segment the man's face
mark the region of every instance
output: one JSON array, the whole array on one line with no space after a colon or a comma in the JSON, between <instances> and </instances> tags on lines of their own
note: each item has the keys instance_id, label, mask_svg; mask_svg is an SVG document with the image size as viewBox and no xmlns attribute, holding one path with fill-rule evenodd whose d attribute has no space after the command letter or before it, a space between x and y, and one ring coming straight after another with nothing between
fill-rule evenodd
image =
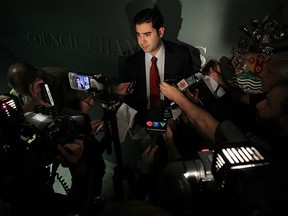
<instances>
[{"instance_id":1,"label":"man's face","mask_svg":"<svg viewBox=\"0 0 288 216\"><path fill-rule=\"evenodd\" d=\"M267 94L265 99L260 102L256 105L258 111L258 115L261 121L266 122L275 122L279 121L280 118L282 113L282 108L281 104L284 100L287 95L288 95L288 91L287 88L276 86Z\"/></svg>"},{"instance_id":2,"label":"man's face","mask_svg":"<svg viewBox=\"0 0 288 216\"><path fill-rule=\"evenodd\" d=\"M160 48L162 43L161 38L163 37L164 33L164 29L162 26L159 30L159 32L154 28L152 27L152 23L150 22L151 23L136 24L136 31L138 43L139 45L145 53L149 53L154 56L158 51Z\"/></svg>"},{"instance_id":3,"label":"man's face","mask_svg":"<svg viewBox=\"0 0 288 216\"><path fill-rule=\"evenodd\" d=\"M265 92L265 93L270 91L270 90L275 84L284 79L284 78L280 71L281 63L277 61L272 59L268 59L266 63L265 63L262 71L259 75L259 76L262 80L262 91Z\"/></svg>"}]
</instances>

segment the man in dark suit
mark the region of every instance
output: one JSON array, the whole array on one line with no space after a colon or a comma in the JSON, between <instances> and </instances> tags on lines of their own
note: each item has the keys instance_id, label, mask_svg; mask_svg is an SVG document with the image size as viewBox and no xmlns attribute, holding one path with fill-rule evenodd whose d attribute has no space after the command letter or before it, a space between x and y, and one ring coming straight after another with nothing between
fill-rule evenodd
<instances>
[{"instance_id":1,"label":"man in dark suit","mask_svg":"<svg viewBox=\"0 0 288 216\"><path fill-rule=\"evenodd\" d=\"M153 93L151 86L155 86L155 91L160 90L159 83L152 84L150 78L150 71L152 64L152 57L156 57L156 63L160 80L160 82L170 80L174 82L175 84L182 79L190 77L194 72L192 58L188 47L183 46L163 39L165 30L164 27L164 19L159 10L156 9L146 8L137 13L133 20L138 43L141 49L127 58L124 65L124 70L121 84L117 86L116 93L125 94L125 103L137 111L134 119L136 124L144 128L148 117L153 118L161 118L161 107L165 107L170 105L169 100L164 98L164 95L159 92L159 95ZM151 133L151 141L159 146L159 150L157 152L157 166L155 166L155 173L152 173L154 181L156 179L159 173L158 171L166 165L169 159L166 144L161 133L154 132L156 133ZM157 202L157 185L150 185L149 195L152 202ZM136 82L132 92L126 91L128 82ZM151 95L158 95L153 107L153 103ZM183 140L177 140L180 142Z\"/></svg>"},{"instance_id":2,"label":"man in dark suit","mask_svg":"<svg viewBox=\"0 0 288 216\"><path fill-rule=\"evenodd\" d=\"M80 78L78 77L76 77L76 81L75 84L77 88L77 89L81 90L84 89L84 86L81 82Z\"/></svg>"},{"instance_id":3,"label":"man in dark suit","mask_svg":"<svg viewBox=\"0 0 288 216\"><path fill-rule=\"evenodd\" d=\"M156 9L146 8L137 13L133 20L138 43L141 49L125 59L124 70L122 80L123 82L117 86L116 92L119 94L125 94L125 103L137 111L134 120L135 120L135 124L144 127L146 122L149 118L159 114L159 107L166 107L170 105L170 101L161 93L160 94L159 103L156 102L155 108L150 106L150 68L152 63L151 59L154 55L157 59L157 65L160 78L160 82L169 80L175 83L175 84L182 79L186 79L196 72L193 69L193 62L188 47L171 42L163 39L165 30L164 25L164 19L159 10ZM189 152L189 157L192 151L197 153L198 149L198 138L202 143L202 138L188 125L179 118L174 126L174 136L175 142L182 153ZM153 141L161 146L163 143L163 147L160 147L158 153L167 147L162 138L164 137L156 135L157 139L153 135L152 137ZM187 136L192 137L194 133L197 138L193 138L195 145L191 148L192 145L186 145L187 141ZM136 82L132 92L126 91L128 82ZM165 149L161 154L166 157ZM164 160L163 165L165 165L166 158ZM186 146L190 146L187 151Z\"/></svg>"},{"instance_id":4,"label":"man in dark suit","mask_svg":"<svg viewBox=\"0 0 288 216\"><path fill-rule=\"evenodd\" d=\"M138 111L138 112L135 118L135 122L143 126L146 119L147 111L152 108L149 103L150 95L150 83L149 81L150 77L149 73L151 65L151 60L152 56L157 57L157 65L160 78L160 82L166 80L172 80L176 83L183 78L187 78L194 73L192 58L187 47L170 42L163 39L165 30L164 27L164 19L160 12L156 9L147 8L137 13L133 20L137 37L137 40L141 50L128 57L125 62L125 68L123 78L123 82L129 82L136 81L133 93L126 96L126 103L130 106ZM165 100L163 95L160 93L160 99Z\"/></svg>"}]
</instances>

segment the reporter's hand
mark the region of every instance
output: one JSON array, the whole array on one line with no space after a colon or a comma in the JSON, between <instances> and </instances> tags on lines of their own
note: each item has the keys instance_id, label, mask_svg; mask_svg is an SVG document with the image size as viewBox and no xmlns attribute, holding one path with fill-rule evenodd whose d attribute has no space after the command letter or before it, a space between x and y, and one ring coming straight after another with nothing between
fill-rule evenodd
<instances>
[{"instance_id":1,"label":"reporter's hand","mask_svg":"<svg viewBox=\"0 0 288 216\"><path fill-rule=\"evenodd\" d=\"M154 166L155 157L155 153L156 153L159 147L160 146L156 145L152 146L151 143L145 150L142 154L141 157L141 166L140 168L142 172L148 174L148 175L152 174Z\"/></svg>"},{"instance_id":2,"label":"reporter's hand","mask_svg":"<svg viewBox=\"0 0 288 216\"><path fill-rule=\"evenodd\" d=\"M169 144L174 142L173 137L173 131L175 122L176 121L172 119L168 119L167 124L167 128L165 133L163 133L163 137L167 145L169 145Z\"/></svg>"},{"instance_id":3,"label":"reporter's hand","mask_svg":"<svg viewBox=\"0 0 288 216\"><path fill-rule=\"evenodd\" d=\"M186 93L186 96L193 102L199 104L199 94L200 90L197 88L196 88L193 93L194 94L190 94Z\"/></svg>"},{"instance_id":4,"label":"reporter's hand","mask_svg":"<svg viewBox=\"0 0 288 216\"><path fill-rule=\"evenodd\" d=\"M46 107L52 106L50 104L41 99L41 84L45 82L41 79L36 79L33 83L29 85L29 91L31 95L32 99L32 103L33 102L35 106L40 105Z\"/></svg>"},{"instance_id":5,"label":"reporter's hand","mask_svg":"<svg viewBox=\"0 0 288 216\"><path fill-rule=\"evenodd\" d=\"M3 100L8 97L5 95L0 95L0 100Z\"/></svg>"},{"instance_id":6,"label":"reporter's hand","mask_svg":"<svg viewBox=\"0 0 288 216\"><path fill-rule=\"evenodd\" d=\"M222 73L222 70L220 64L217 62L215 62L216 66L214 67L210 67L209 72L209 74L208 75L223 87L226 89L231 87L230 86L226 79L224 77Z\"/></svg>"},{"instance_id":7,"label":"reporter's hand","mask_svg":"<svg viewBox=\"0 0 288 216\"><path fill-rule=\"evenodd\" d=\"M114 93L120 95L125 95L127 94L127 90L130 83L131 82L125 82L118 84L114 89Z\"/></svg>"},{"instance_id":8,"label":"reporter's hand","mask_svg":"<svg viewBox=\"0 0 288 216\"><path fill-rule=\"evenodd\" d=\"M165 82L161 82L160 85L160 90L164 95L165 96L170 100L177 103L176 100L177 99L182 97L185 96L176 86L172 85L169 84Z\"/></svg>"},{"instance_id":9,"label":"reporter's hand","mask_svg":"<svg viewBox=\"0 0 288 216\"><path fill-rule=\"evenodd\" d=\"M104 123L104 121L100 119L97 119L90 121L90 124L92 128L93 133L95 130L96 132L96 130L100 125Z\"/></svg>"},{"instance_id":10,"label":"reporter's hand","mask_svg":"<svg viewBox=\"0 0 288 216\"><path fill-rule=\"evenodd\" d=\"M74 165L78 163L83 154L84 148L84 141L80 139L76 139L75 138L74 143L60 144L57 145L57 148L59 152L59 154L57 157L60 161L62 165L62 166L66 167L70 165Z\"/></svg>"}]
</instances>

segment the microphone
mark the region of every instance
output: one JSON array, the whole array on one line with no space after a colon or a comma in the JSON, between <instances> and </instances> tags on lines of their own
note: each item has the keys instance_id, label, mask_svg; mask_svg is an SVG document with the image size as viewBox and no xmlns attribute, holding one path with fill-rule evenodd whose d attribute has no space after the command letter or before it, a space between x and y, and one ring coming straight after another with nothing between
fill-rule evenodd
<instances>
[{"instance_id":1,"label":"microphone","mask_svg":"<svg viewBox=\"0 0 288 216\"><path fill-rule=\"evenodd\" d=\"M156 134L161 134L165 132L167 128L167 120L170 118L172 118L172 112L171 107L166 107L167 103L163 100L159 100L155 102L154 108L148 111L146 120L145 127L147 131L150 135Z\"/></svg>"}]
</instances>

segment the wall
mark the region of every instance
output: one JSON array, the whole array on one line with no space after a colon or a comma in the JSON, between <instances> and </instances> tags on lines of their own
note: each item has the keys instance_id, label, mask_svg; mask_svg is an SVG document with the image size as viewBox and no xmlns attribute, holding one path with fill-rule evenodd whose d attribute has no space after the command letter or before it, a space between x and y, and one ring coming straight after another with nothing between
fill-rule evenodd
<instances>
[{"instance_id":1,"label":"wall","mask_svg":"<svg viewBox=\"0 0 288 216\"><path fill-rule=\"evenodd\" d=\"M203 61L207 58L214 58L219 59L223 56L230 56L231 50L236 45L241 32L237 29L242 25L249 27L251 18L262 19L276 7L278 1L270 0L255 0L251 1L245 0L181 0L120 0L76 0L72 1L66 0L11 0L1 4L0 14L1 18L0 54L2 58L0 64L1 85L0 92L4 92L8 89L5 81L6 69L14 61L27 61L39 67L44 66L63 66L68 67L77 72L86 72L92 74L103 73L112 79L117 78L121 72L120 68L125 57L133 52L138 48L136 43L131 21L136 12L145 7L152 7L156 2L165 17L166 29L166 39L188 44L200 49ZM285 3L287 8L287 0Z\"/></svg>"}]
</instances>

